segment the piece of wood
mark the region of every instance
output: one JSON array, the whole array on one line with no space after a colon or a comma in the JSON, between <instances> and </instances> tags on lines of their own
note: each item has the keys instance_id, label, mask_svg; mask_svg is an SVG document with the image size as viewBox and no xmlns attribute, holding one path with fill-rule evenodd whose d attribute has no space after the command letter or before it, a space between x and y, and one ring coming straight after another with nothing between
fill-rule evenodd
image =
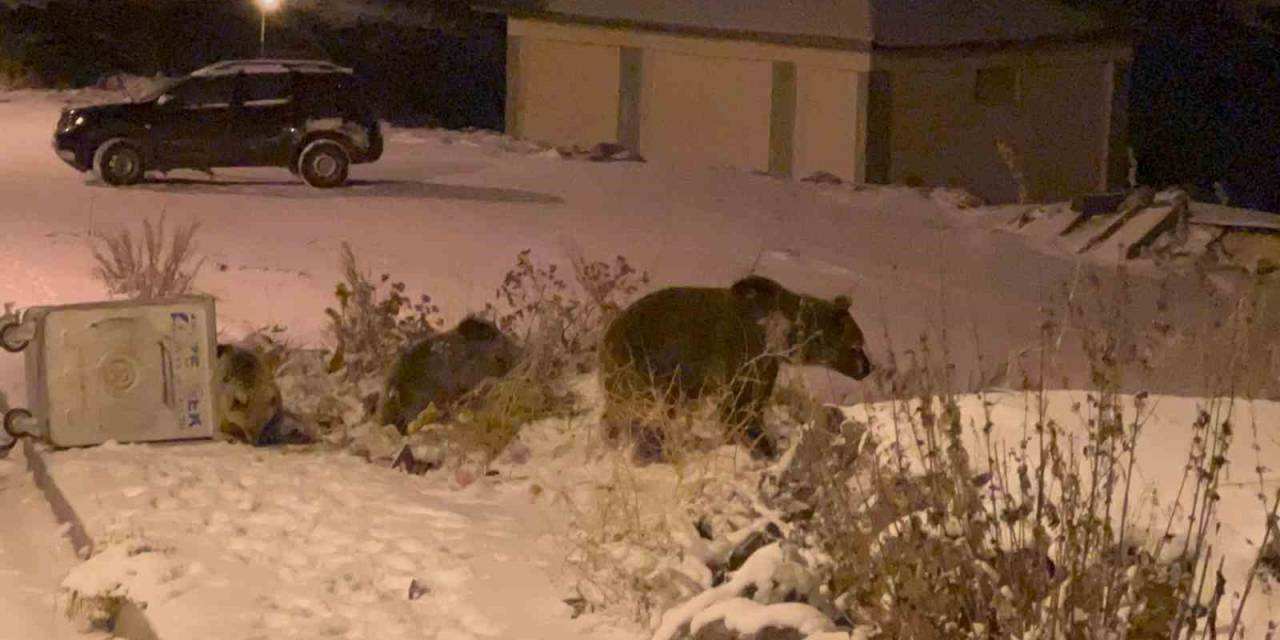
<instances>
[{"instance_id":1,"label":"piece of wood","mask_svg":"<svg viewBox=\"0 0 1280 640\"><path fill-rule=\"evenodd\" d=\"M1145 210L1144 214L1132 221L1130 226L1135 228L1136 239L1129 242L1125 250L1125 260L1131 260L1137 258L1143 249L1148 246L1163 234L1176 228L1181 220L1185 218L1185 209L1174 205L1164 212L1163 208Z\"/></svg>"},{"instance_id":2,"label":"piece of wood","mask_svg":"<svg viewBox=\"0 0 1280 640\"><path fill-rule=\"evenodd\" d=\"M1280 232L1280 214L1237 208L1221 205L1197 202L1190 202L1190 223L1197 225Z\"/></svg>"},{"instance_id":3,"label":"piece of wood","mask_svg":"<svg viewBox=\"0 0 1280 640\"><path fill-rule=\"evenodd\" d=\"M1121 229L1134 217L1154 202L1155 191L1148 187L1142 187L1127 195L1120 208L1118 217L1113 221L1098 234L1088 240L1078 253L1083 253L1106 241Z\"/></svg>"},{"instance_id":4,"label":"piece of wood","mask_svg":"<svg viewBox=\"0 0 1280 640\"><path fill-rule=\"evenodd\" d=\"M1093 253L1108 259L1130 259L1136 256L1144 244L1152 241L1169 228L1170 218L1174 211L1173 207L1165 206L1157 206L1139 210L1132 215L1110 235L1104 240L1095 243L1088 249Z\"/></svg>"},{"instance_id":5,"label":"piece of wood","mask_svg":"<svg viewBox=\"0 0 1280 640\"><path fill-rule=\"evenodd\" d=\"M1078 213L1058 235L1065 236L1073 232L1095 216L1115 213L1124 206L1131 194L1124 192L1097 194L1078 196L1071 201L1071 210Z\"/></svg>"}]
</instances>

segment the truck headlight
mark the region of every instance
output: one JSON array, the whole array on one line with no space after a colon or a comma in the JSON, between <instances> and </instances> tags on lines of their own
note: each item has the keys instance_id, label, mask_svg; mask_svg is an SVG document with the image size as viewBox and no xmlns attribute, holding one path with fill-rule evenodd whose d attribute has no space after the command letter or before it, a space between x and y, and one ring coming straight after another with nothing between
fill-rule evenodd
<instances>
[{"instance_id":1,"label":"truck headlight","mask_svg":"<svg viewBox=\"0 0 1280 640\"><path fill-rule=\"evenodd\" d=\"M64 121L61 131L64 132L70 132L84 125L88 121L84 115L76 115L75 117Z\"/></svg>"}]
</instances>

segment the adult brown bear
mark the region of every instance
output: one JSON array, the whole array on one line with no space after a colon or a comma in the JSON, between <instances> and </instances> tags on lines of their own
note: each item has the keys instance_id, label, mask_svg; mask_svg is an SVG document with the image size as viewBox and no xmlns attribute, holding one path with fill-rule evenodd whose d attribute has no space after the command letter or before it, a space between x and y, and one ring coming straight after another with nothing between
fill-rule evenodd
<instances>
[{"instance_id":1,"label":"adult brown bear","mask_svg":"<svg viewBox=\"0 0 1280 640\"><path fill-rule=\"evenodd\" d=\"M605 423L610 433L631 432L647 437L636 454L640 457L656 455L662 444L651 425L638 424L633 408L650 398L671 405L712 393L728 392L719 410L726 424L742 429L760 455L773 456L773 446L763 429L763 409L773 389L781 362L826 367L860 381L873 370L865 353L863 333L849 312L851 300L843 295L830 300L797 294L768 278L751 275L726 288L671 287L644 296L622 312L607 329L601 349L601 369L606 397Z\"/></svg>"}]
</instances>

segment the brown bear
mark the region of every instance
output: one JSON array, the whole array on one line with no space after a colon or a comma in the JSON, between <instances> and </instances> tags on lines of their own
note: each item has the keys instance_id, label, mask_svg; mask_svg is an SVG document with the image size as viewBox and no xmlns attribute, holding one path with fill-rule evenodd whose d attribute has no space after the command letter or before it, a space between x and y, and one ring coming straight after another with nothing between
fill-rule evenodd
<instances>
[{"instance_id":1,"label":"brown bear","mask_svg":"<svg viewBox=\"0 0 1280 640\"><path fill-rule=\"evenodd\" d=\"M382 423L394 425L403 433L422 412L432 405L444 415L454 403L476 388L487 379L503 377L515 365L517 350L515 343L497 327L489 321L474 316L465 318L453 330L429 336L408 345L398 358L389 375L382 395L379 416Z\"/></svg>"},{"instance_id":2,"label":"brown bear","mask_svg":"<svg viewBox=\"0 0 1280 640\"><path fill-rule=\"evenodd\" d=\"M645 295L620 313L606 331L600 351L602 380L606 397L605 425L612 435L634 429L649 440L640 442L636 456L642 458L659 454L661 445L653 429L625 416L635 401L651 397L669 406L713 392L728 393L719 411L726 424L743 429L758 455L773 456L773 446L763 431L763 408L772 392L781 363L823 366L860 381L873 370L864 350L864 336L849 312L851 300L843 295L829 300L794 293L773 280L751 275L727 288L671 287Z\"/></svg>"},{"instance_id":3,"label":"brown bear","mask_svg":"<svg viewBox=\"0 0 1280 640\"><path fill-rule=\"evenodd\" d=\"M217 384L221 419L220 430L230 437L258 446L281 443L279 429L285 414L280 390L267 363L250 347L231 344L217 344Z\"/></svg>"}]
</instances>

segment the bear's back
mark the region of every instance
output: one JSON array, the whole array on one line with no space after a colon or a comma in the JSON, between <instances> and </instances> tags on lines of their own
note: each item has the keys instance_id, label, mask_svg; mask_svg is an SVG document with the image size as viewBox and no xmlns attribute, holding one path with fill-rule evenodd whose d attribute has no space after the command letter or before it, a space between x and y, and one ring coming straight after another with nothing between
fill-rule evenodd
<instances>
[{"instance_id":1,"label":"bear's back","mask_svg":"<svg viewBox=\"0 0 1280 640\"><path fill-rule=\"evenodd\" d=\"M642 297L622 312L606 331L602 352L605 373L633 364L663 379L678 369L692 376L691 382L706 376L723 377L763 350L763 330L751 321L742 302L727 289L679 287L660 290Z\"/></svg>"}]
</instances>

